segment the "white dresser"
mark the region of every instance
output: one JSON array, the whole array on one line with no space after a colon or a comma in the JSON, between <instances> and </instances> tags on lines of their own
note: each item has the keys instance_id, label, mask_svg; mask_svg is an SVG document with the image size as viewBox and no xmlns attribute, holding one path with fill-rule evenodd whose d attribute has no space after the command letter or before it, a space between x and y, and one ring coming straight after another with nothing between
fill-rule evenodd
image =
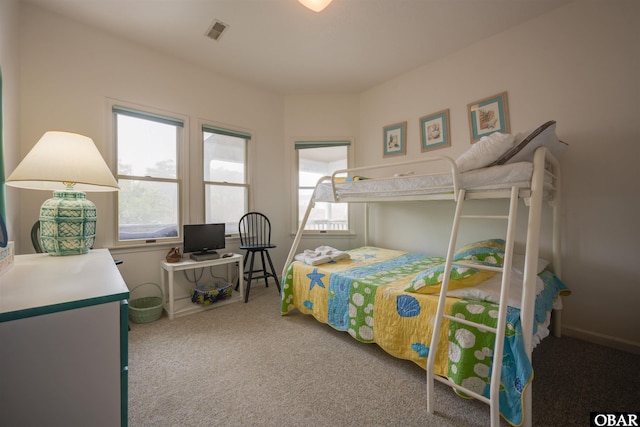
<instances>
[{"instance_id":1,"label":"white dresser","mask_svg":"<svg viewBox=\"0 0 640 427\"><path fill-rule=\"evenodd\" d=\"M84 255L57 257L41 254L16 256L13 267L0 276L0 426L127 426L127 406L128 325L127 310L128 289L107 249L95 249Z\"/></svg>"}]
</instances>

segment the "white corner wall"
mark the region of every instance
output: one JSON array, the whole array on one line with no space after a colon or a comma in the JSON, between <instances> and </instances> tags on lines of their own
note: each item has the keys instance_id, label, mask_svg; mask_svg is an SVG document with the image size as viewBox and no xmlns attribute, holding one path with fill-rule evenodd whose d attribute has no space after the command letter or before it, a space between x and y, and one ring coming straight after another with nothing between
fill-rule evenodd
<instances>
[{"instance_id":1,"label":"white corner wall","mask_svg":"<svg viewBox=\"0 0 640 427\"><path fill-rule=\"evenodd\" d=\"M565 334L640 353L640 317L636 306L640 296L640 273L635 269L640 212L638 194L640 146L639 108L640 32L636 29L640 18L640 3L632 0L610 2L587 0L575 2L495 36L481 41L441 60L409 72L364 93L361 98L361 131L356 151L359 165L382 162L382 126L408 120L408 142L407 159L427 155L420 153L419 117L447 108L451 110L452 147L427 153L456 157L470 146L467 111L467 103L507 90L512 132L526 131L548 120L557 120L557 135L571 145L562 159L564 181L563 224L563 277L573 294L564 299L563 325ZM393 210L385 212L387 219L395 213L396 224L406 224L398 234L386 233L386 241L378 243L413 247L428 242L420 220ZM415 206L419 219L427 213ZM448 213L436 211L435 215L444 219Z\"/></svg>"},{"instance_id":2,"label":"white corner wall","mask_svg":"<svg viewBox=\"0 0 640 427\"><path fill-rule=\"evenodd\" d=\"M295 187L296 179L294 141L299 140L352 140L356 147L359 143L357 139L359 120L358 112L359 106L359 94L324 94L322 95L290 96L285 97L285 144L286 162L283 167L287 172L287 190L289 214L287 218L288 229L290 233L287 248L288 252L298 226L291 221L295 216L295 207L293 203L297 188ZM350 210L352 221L351 226L356 233L352 235L333 236L321 235L307 235L302 238L298 248L298 252L324 245L328 245L342 250L352 248L360 245L362 233L357 232L362 230L358 206L352 206Z\"/></svg>"}]
</instances>

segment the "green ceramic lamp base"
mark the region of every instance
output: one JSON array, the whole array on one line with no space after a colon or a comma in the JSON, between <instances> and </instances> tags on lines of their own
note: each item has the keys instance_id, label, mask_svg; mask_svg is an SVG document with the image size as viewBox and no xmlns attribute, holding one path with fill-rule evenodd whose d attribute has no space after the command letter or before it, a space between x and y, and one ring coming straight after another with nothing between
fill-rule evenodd
<instances>
[{"instance_id":1,"label":"green ceramic lamp base","mask_svg":"<svg viewBox=\"0 0 640 427\"><path fill-rule=\"evenodd\" d=\"M85 254L93 247L96 233L96 208L93 202L87 200L84 192L68 190L54 191L54 197L44 202L40 212L40 239L44 251L53 256L61 256Z\"/></svg>"}]
</instances>

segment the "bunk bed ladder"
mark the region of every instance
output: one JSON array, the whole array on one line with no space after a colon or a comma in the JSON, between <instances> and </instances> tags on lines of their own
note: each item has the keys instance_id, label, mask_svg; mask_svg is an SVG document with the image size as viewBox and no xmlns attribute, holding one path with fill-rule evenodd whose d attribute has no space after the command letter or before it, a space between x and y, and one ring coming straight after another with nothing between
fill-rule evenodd
<instances>
[{"instance_id":1,"label":"bunk bed ladder","mask_svg":"<svg viewBox=\"0 0 640 427\"><path fill-rule=\"evenodd\" d=\"M500 425L499 399L501 364L503 354L506 323L507 302L509 293L510 276L516 223L519 192L519 187L512 187L510 195L509 215L463 215L462 211L465 195L465 189L459 189L449 246L446 258L445 267L434 325L429 354L427 365L427 411L432 414L434 410L434 380L437 380L490 405L491 426L496 427ZM434 375L435 357L437 353L438 339L442 325L444 319L461 323L478 329L485 332L493 332L496 336L493 355L494 362L491 370L490 391L490 397L488 398L453 382L448 379ZM481 269L494 271L503 273L497 326L494 328L445 314L445 304L451 270L454 264L470 266ZM462 219L507 220L507 229L503 267L492 267L483 265L453 261L459 227Z\"/></svg>"}]
</instances>

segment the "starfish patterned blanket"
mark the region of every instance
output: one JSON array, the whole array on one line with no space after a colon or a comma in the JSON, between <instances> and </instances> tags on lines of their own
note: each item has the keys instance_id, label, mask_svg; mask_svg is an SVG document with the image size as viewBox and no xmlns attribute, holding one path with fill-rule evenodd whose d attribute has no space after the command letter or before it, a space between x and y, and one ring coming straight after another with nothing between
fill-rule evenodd
<instances>
[{"instance_id":1,"label":"starfish patterned blanket","mask_svg":"<svg viewBox=\"0 0 640 427\"><path fill-rule=\"evenodd\" d=\"M365 247L347 251L351 258L314 266L296 260L291 264L282 280L281 311L283 315L296 309L305 314L311 314L319 321L327 324L338 330L345 331L361 342L375 343L393 356L412 361L425 369L432 332L432 321L437 308L438 293L425 294L409 290L419 273L443 265L445 258L372 247ZM492 349L495 335L457 322L449 322L444 319L435 362L435 373L488 397L492 362ZM507 330L502 366L502 381L500 395L500 411L502 416L513 425L520 425L523 419L522 393L533 377L532 366L525 352L520 326L519 309L509 307L507 318ZM498 306L486 301L455 298L447 298L446 313L496 327ZM539 275L544 285L536 300L536 327L547 319L555 298L568 289L553 273L545 271Z\"/></svg>"}]
</instances>

